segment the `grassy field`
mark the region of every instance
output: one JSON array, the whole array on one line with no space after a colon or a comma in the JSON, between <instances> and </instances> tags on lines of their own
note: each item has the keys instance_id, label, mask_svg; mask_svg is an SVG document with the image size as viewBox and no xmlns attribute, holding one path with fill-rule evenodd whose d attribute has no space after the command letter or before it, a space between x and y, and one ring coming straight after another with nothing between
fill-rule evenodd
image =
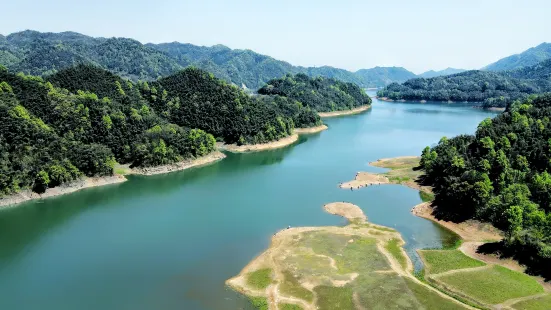
<instances>
[{"instance_id":1,"label":"grassy field","mask_svg":"<svg viewBox=\"0 0 551 310\"><path fill-rule=\"evenodd\" d=\"M551 294L547 294L546 296L541 297L528 300L520 302L517 303L512 305L512 308L518 310L547 310L551 309Z\"/></svg>"},{"instance_id":2,"label":"grassy field","mask_svg":"<svg viewBox=\"0 0 551 310\"><path fill-rule=\"evenodd\" d=\"M480 261L470 258L458 250L420 250L419 253L423 259L428 274L436 274L452 270L485 266L486 264Z\"/></svg>"},{"instance_id":3,"label":"grassy field","mask_svg":"<svg viewBox=\"0 0 551 310\"><path fill-rule=\"evenodd\" d=\"M303 310L303 308L301 306L293 304L283 303L284 304L279 304L278 307L281 310Z\"/></svg>"},{"instance_id":4,"label":"grassy field","mask_svg":"<svg viewBox=\"0 0 551 310\"><path fill-rule=\"evenodd\" d=\"M385 249L398 261L404 270L407 268L407 259L404 255L401 248L401 240L397 239L398 238L393 238L385 245Z\"/></svg>"},{"instance_id":5,"label":"grassy field","mask_svg":"<svg viewBox=\"0 0 551 310\"><path fill-rule=\"evenodd\" d=\"M298 281L292 273L288 271L283 272L284 277L284 281L279 286L281 292L285 295L301 299L310 302L313 300L313 293L309 290L303 287Z\"/></svg>"},{"instance_id":6,"label":"grassy field","mask_svg":"<svg viewBox=\"0 0 551 310\"><path fill-rule=\"evenodd\" d=\"M484 270L468 271L458 271L460 272L445 275L435 278L437 282L442 283L456 292L469 297L474 300L486 304L498 304L510 299L533 295L543 292L543 287L535 280L528 275L499 266L490 266Z\"/></svg>"},{"instance_id":7,"label":"grassy field","mask_svg":"<svg viewBox=\"0 0 551 310\"><path fill-rule=\"evenodd\" d=\"M251 303L256 309L263 310L267 310L269 309L267 299L264 297L249 297L249 299Z\"/></svg>"},{"instance_id":8,"label":"grassy field","mask_svg":"<svg viewBox=\"0 0 551 310\"><path fill-rule=\"evenodd\" d=\"M271 283L272 281L271 277L272 269L270 268L263 268L250 273L247 276L247 284L252 287L258 289L264 289L268 287Z\"/></svg>"},{"instance_id":9,"label":"grassy field","mask_svg":"<svg viewBox=\"0 0 551 310\"><path fill-rule=\"evenodd\" d=\"M454 310L464 309L466 308L456 303L449 300L444 299L436 293L417 283L406 278L406 284L409 289L426 309L439 309Z\"/></svg>"}]
</instances>

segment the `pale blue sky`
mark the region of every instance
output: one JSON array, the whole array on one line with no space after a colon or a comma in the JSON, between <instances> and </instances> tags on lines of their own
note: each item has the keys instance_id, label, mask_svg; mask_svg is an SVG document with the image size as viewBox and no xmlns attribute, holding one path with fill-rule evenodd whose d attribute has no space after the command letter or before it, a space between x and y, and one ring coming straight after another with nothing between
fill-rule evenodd
<instances>
[{"instance_id":1,"label":"pale blue sky","mask_svg":"<svg viewBox=\"0 0 551 310\"><path fill-rule=\"evenodd\" d=\"M224 44L232 48L247 48L297 65L310 66L330 65L351 70L376 66L403 66L417 73L431 69L442 69L446 67L479 68L498 59L521 51L544 42L551 42L551 0L545 0L471 0L455 1L433 0L402 1L394 0L367 1L355 0L308 1L292 0L235 0L231 1L141 0L126 1L108 0L83 1L73 0L19 0L3 2L0 14L0 33L6 34L27 29L55 32L70 30L93 36L134 38L144 43L151 42L155 43L176 41L202 45Z\"/></svg>"}]
</instances>

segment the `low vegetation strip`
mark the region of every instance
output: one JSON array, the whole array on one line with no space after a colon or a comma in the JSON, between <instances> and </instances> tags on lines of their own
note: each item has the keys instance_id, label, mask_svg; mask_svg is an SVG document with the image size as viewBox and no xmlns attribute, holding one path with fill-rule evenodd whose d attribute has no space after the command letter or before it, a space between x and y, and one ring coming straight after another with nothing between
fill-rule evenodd
<instances>
[{"instance_id":1,"label":"low vegetation strip","mask_svg":"<svg viewBox=\"0 0 551 310\"><path fill-rule=\"evenodd\" d=\"M492 266L486 269L473 271L467 270L432 278L437 282L441 283L447 288L460 295L483 305L494 305L499 304L511 299L533 295L543 292L543 287L535 280L529 276L519 272L516 272L500 266Z\"/></svg>"},{"instance_id":2,"label":"low vegetation strip","mask_svg":"<svg viewBox=\"0 0 551 310\"><path fill-rule=\"evenodd\" d=\"M392 239L386 243L385 248L395 259L399 262L403 269L407 269L408 268L407 259L404 255L404 254L401 247L402 243L401 239L394 238Z\"/></svg>"},{"instance_id":3,"label":"low vegetation strip","mask_svg":"<svg viewBox=\"0 0 551 310\"><path fill-rule=\"evenodd\" d=\"M458 250L420 250L419 253L425 264L426 272L429 274L437 274L448 271L469 268L473 268L483 266L487 264L469 257Z\"/></svg>"}]
</instances>

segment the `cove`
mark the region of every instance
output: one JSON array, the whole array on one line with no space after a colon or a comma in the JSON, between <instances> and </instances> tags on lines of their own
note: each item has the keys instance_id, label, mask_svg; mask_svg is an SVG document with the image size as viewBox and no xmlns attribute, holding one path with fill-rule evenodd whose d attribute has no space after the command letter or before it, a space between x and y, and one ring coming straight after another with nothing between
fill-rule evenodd
<instances>
[{"instance_id":1,"label":"cove","mask_svg":"<svg viewBox=\"0 0 551 310\"><path fill-rule=\"evenodd\" d=\"M382 171L367 164L377 159L405 155L419 155L423 147L437 143L441 137L474 132L479 121L496 114L457 104L424 104L379 102L375 98L372 109L362 114L324 120L330 129L320 133L301 137L297 144L283 149L250 154L228 154L227 158L213 165L181 172L147 177L130 176L127 183L89 189L64 196L26 203L18 207L0 211L0 309L250 309L246 299L225 286L224 281L236 274L250 261L267 247L271 236L278 230L288 226L312 226L345 224L344 220L325 213L322 208L324 204L336 201L348 201L361 207L370 222L395 228L403 235L408 253L419 267L415 249L441 246L455 241L455 236L429 221L412 215L409 210L421 201L416 190L397 185L374 186L354 191L339 189L338 183L352 179L357 171Z\"/></svg>"}]
</instances>

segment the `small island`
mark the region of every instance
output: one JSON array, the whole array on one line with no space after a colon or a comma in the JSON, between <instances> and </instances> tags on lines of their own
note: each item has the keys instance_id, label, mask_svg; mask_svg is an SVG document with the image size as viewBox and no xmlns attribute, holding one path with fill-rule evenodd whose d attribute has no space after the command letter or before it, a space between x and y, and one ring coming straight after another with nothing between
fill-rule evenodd
<instances>
[{"instance_id":1,"label":"small island","mask_svg":"<svg viewBox=\"0 0 551 310\"><path fill-rule=\"evenodd\" d=\"M415 278L412 272L412 264L402 248L404 242L399 233L392 229L367 222L366 217L358 206L349 203L337 202L323 206L327 212L347 218L350 224L342 227L307 227L289 228L278 232L273 236L270 248L261 254L250 263L235 277L228 280L227 285L249 297L254 305L260 309L339 309L394 308L414 304L416 308L439 309L469 309L459 302Z\"/></svg>"}]
</instances>

